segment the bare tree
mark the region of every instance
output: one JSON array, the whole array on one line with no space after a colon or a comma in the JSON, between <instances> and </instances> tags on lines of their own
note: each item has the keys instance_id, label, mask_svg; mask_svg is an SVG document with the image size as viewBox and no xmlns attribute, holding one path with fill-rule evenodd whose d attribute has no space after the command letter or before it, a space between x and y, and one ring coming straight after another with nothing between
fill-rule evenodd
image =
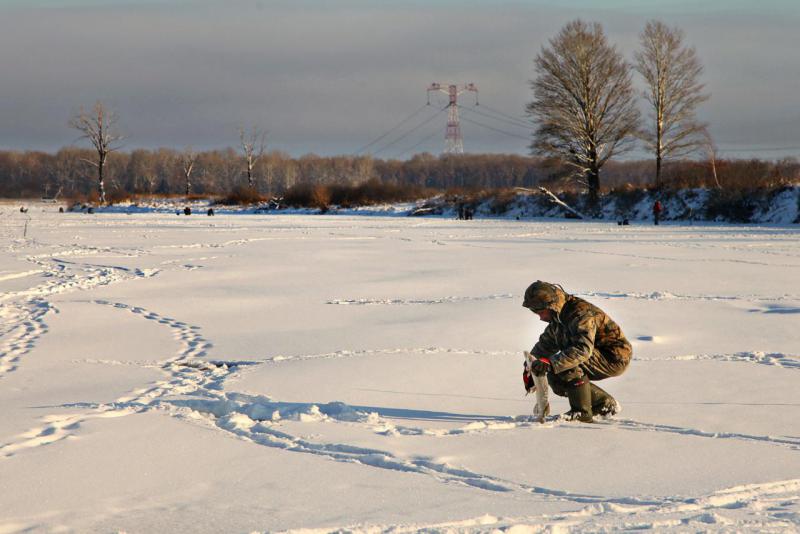
<instances>
[{"instance_id":1,"label":"bare tree","mask_svg":"<svg viewBox=\"0 0 800 534\"><path fill-rule=\"evenodd\" d=\"M549 47L543 47L535 61L536 79L531 82L535 99L525 108L537 124L531 149L534 154L557 158L572 167L579 179L589 190L590 205L596 206L600 187L600 169L613 156L629 149L639 123L639 113L634 102L630 66L614 46L609 44L599 23L588 24L578 19L565 25L557 36L549 41Z\"/></svg>"},{"instance_id":2,"label":"bare tree","mask_svg":"<svg viewBox=\"0 0 800 534\"><path fill-rule=\"evenodd\" d=\"M151 151L143 149L136 149L129 154L125 173L127 180L124 184L125 189L130 192L137 193L143 193L153 194L155 190L159 176L153 164L153 156Z\"/></svg>"},{"instance_id":3,"label":"bare tree","mask_svg":"<svg viewBox=\"0 0 800 534\"><path fill-rule=\"evenodd\" d=\"M255 190L255 180L253 174L254 169L259 160L263 155L265 151L265 146L266 133L254 126L250 133L246 133L244 128L240 128L240 138L241 148L245 158L248 187Z\"/></svg>"},{"instance_id":4,"label":"bare tree","mask_svg":"<svg viewBox=\"0 0 800 534\"><path fill-rule=\"evenodd\" d=\"M47 158L45 167L48 178L48 186L50 182L57 187L57 191L51 198L56 199L62 194L65 187L68 188L68 178L71 173L71 162L62 156L66 152L62 148L59 152L51 157ZM45 196L49 196L49 192L46 188Z\"/></svg>"},{"instance_id":5,"label":"bare tree","mask_svg":"<svg viewBox=\"0 0 800 534\"><path fill-rule=\"evenodd\" d=\"M191 193L191 175L194 169L194 167L198 159L198 155L191 147L187 147L180 156L181 168L185 181L185 191L187 198Z\"/></svg>"},{"instance_id":6,"label":"bare tree","mask_svg":"<svg viewBox=\"0 0 800 534\"><path fill-rule=\"evenodd\" d=\"M707 126L704 126L700 133L700 146L705 150L714 182L717 189L722 189L722 187L718 177L716 163L718 150L716 144L713 139Z\"/></svg>"},{"instance_id":7,"label":"bare tree","mask_svg":"<svg viewBox=\"0 0 800 534\"><path fill-rule=\"evenodd\" d=\"M636 69L643 77L646 83L644 96L649 105L650 115L641 136L648 149L654 153L656 160L656 187L661 188L661 173L663 159L671 157L683 157L702 148L705 143L705 126L695 119L696 107L710 97L703 92L705 86L698 81L703 70L694 48L683 45L683 32L677 28L671 28L659 21L649 21L640 36L641 49L635 53Z\"/></svg>"},{"instance_id":8,"label":"bare tree","mask_svg":"<svg viewBox=\"0 0 800 534\"><path fill-rule=\"evenodd\" d=\"M116 113L107 109L102 102L97 101L90 112L85 111L82 106L80 112L69 121L69 126L82 133L81 139L87 139L91 142L97 153L97 161L91 160L83 160L97 168L98 190L101 204L106 204L104 177L104 171L109 154L120 149L122 145L116 144L124 138L116 130L116 125L119 119Z\"/></svg>"}]
</instances>

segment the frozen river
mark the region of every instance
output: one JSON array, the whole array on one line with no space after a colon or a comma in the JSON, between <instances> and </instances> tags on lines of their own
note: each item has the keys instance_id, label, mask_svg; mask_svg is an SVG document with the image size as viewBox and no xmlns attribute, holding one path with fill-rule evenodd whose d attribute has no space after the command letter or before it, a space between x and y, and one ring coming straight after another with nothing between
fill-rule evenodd
<instances>
[{"instance_id":1,"label":"frozen river","mask_svg":"<svg viewBox=\"0 0 800 534\"><path fill-rule=\"evenodd\" d=\"M0 531L165 532L243 532L300 529L472 531L516 528L522 531L656 529L784 532L800 528L800 228L796 226L622 226L606 223L321 216L60 214L36 206L26 215L4 205L0 218L0 407ZM523 395L521 350L530 349L545 325L520 305L525 287L537 279L553 282L607 310L634 344L634 360L626 373L601 384L621 401L624 411L614 419L592 424L528 422L534 400ZM566 400L551 395L555 412L567 410Z\"/></svg>"}]
</instances>

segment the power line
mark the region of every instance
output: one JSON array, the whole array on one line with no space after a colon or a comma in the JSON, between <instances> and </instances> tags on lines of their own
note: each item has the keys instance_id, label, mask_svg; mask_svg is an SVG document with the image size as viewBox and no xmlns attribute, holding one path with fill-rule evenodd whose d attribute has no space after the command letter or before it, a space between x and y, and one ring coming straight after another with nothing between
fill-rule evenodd
<instances>
[{"instance_id":1,"label":"power line","mask_svg":"<svg viewBox=\"0 0 800 534\"><path fill-rule=\"evenodd\" d=\"M442 108L435 114L430 117L393 141L379 149L374 151L372 155L376 155L381 152L405 138L412 133L422 127L429 123L438 116L450 106Z\"/></svg>"},{"instance_id":2,"label":"power line","mask_svg":"<svg viewBox=\"0 0 800 534\"><path fill-rule=\"evenodd\" d=\"M399 159L406 155L408 153L412 151L431 139L436 135L441 133L438 128L429 135L424 138L419 142L400 153L397 157Z\"/></svg>"},{"instance_id":3,"label":"power line","mask_svg":"<svg viewBox=\"0 0 800 534\"><path fill-rule=\"evenodd\" d=\"M471 113L474 113L493 120L499 121L512 126L519 128L527 129L528 130L532 128L532 125L530 124L521 125L509 120L486 113L484 113L474 108L465 107L459 105L459 109L460 108Z\"/></svg>"},{"instance_id":4,"label":"power line","mask_svg":"<svg viewBox=\"0 0 800 534\"><path fill-rule=\"evenodd\" d=\"M528 129L532 128L532 124L518 119L512 119L506 118L505 119L506 115L500 116L490 113L486 113L481 109L479 110L476 106L471 108L464 108L464 109L491 119L499 121L514 126ZM481 104L480 108L484 108L486 106Z\"/></svg>"},{"instance_id":5,"label":"power line","mask_svg":"<svg viewBox=\"0 0 800 534\"><path fill-rule=\"evenodd\" d=\"M525 124L529 127L531 126L525 120L502 112L484 104L481 104L481 107L486 109L489 111L515 121Z\"/></svg>"},{"instance_id":6,"label":"power line","mask_svg":"<svg viewBox=\"0 0 800 534\"><path fill-rule=\"evenodd\" d=\"M463 120L494 131L500 133L513 137L526 140L527 141L531 141L530 137L524 136L496 128L487 125L471 119L464 117Z\"/></svg>"},{"instance_id":7,"label":"power line","mask_svg":"<svg viewBox=\"0 0 800 534\"><path fill-rule=\"evenodd\" d=\"M354 154L358 154L378 142L409 121L421 111L428 106L427 105L423 105L393 127L389 130L372 141L357 150Z\"/></svg>"}]
</instances>

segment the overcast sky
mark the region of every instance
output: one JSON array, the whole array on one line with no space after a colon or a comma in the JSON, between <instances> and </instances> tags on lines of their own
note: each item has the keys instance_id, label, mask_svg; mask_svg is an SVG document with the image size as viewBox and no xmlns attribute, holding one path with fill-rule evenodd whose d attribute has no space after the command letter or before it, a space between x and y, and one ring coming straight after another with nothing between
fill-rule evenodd
<instances>
[{"instance_id":1,"label":"overcast sky","mask_svg":"<svg viewBox=\"0 0 800 534\"><path fill-rule=\"evenodd\" d=\"M418 151L440 152L444 145L445 113L435 114L446 102L443 96L423 109L429 83L476 83L482 105L472 111L474 96L461 95L465 151L526 153L530 132L507 117L524 119L523 108L530 99L534 57L565 23L577 17L602 23L610 40L631 60L641 28L652 17L683 29L705 65L704 79L713 97L699 111L727 156L800 157L800 0L589 0L529 1L237 0L0 0L0 149L52 150L74 143L78 135L66 126L71 115L100 99L119 113L126 149L193 146L202 149L237 145L239 125L267 129L269 147L294 154L352 154L411 115L407 122L367 149L380 157L406 157ZM425 124L396 142L392 141L426 120Z\"/></svg>"}]
</instances>

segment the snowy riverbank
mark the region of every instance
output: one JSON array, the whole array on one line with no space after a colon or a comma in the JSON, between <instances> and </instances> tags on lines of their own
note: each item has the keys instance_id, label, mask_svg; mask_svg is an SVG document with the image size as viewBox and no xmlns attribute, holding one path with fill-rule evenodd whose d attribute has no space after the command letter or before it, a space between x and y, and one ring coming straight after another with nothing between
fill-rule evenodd
<instances>
[{"instance_id":1,"label":"snowy riverbank","mask_svg":"<svg viewBox=\"0 0 800 534\"><path fill-rule=\"evenodd\" d=\"M460 209L467 208L478 218L509 219L562 218L571 216L564 208L555 204L545 195L535 192L510 192L476 193L466 196L443 195L413 202L350 207L331 205L328 209L283 207L276 209L274 205L233 206L219 205L210 200L186 200L178 198L127 201L109 206L92 208L95 213L115 213L138 214L145 213L182 214L185 207L189 207L194 215L204 215L212 208L216 214L276 214L309 215L316 214L386 216L415 216L456 218ZM659 199L663 206L662 221L775 224L800 224L800 186L788 186L770 190L743 192L707 189L688 189L658 193L644 190L614 191L603 196L600 201L599 220L639 223L652 221L652 206ZM587 211L585 195L561 194L561 198L574 207ZM86 211L88 206L77 205L70 208L74 211Z\"/></svg>"}]
</instances>

